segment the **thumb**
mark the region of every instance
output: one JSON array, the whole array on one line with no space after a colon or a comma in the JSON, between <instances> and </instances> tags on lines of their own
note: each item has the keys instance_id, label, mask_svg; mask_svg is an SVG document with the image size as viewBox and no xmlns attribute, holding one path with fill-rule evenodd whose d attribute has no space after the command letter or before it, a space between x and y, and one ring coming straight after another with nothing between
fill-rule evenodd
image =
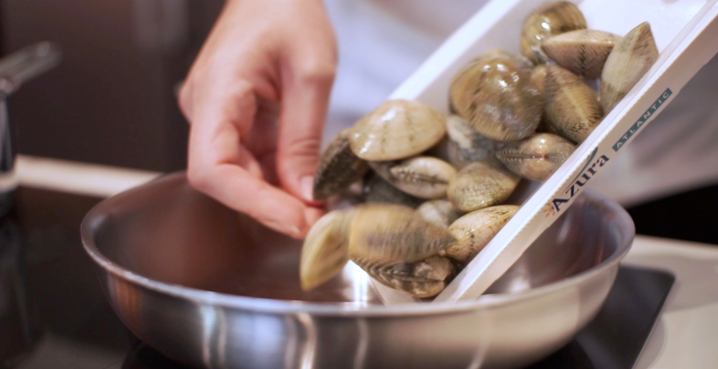
<instances>
[{"instance_id":1,"label":"thumb","mask_svg":"<svg viewBox=\"0 0 718 369\"><path fill-rule=\"evenodd\" d=\"M334 76L334 65L325 67L313 68L292 75L289 80L284 80L283 85L277 152L277 172L281 184L290 193L308 202L313 202L312 192L315 174L320 156L322 137L325 119Z\"/></svg>"}]
</instances>

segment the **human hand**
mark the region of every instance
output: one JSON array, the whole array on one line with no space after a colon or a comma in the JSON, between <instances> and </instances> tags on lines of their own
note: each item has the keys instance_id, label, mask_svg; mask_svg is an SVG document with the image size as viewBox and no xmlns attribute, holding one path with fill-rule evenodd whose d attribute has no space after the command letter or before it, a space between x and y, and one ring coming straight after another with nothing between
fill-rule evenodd
<instances>
[{"instance_id":1,"label":"human hand","mask_svg":"<svg viewBox=\"0 0 718 369\"><path fill-rule=\"evenodd\" d=\"M188 180L193 187L238 211L249 215L269 227L296 238L304 237L311 226L323 213L312 200L313 179L319 158L325 117L336 65L336 40L321 0L229 0L194 64L180 92L179 103L184 114L191 124L188 159Z\"/></svg>"}]
</instances>

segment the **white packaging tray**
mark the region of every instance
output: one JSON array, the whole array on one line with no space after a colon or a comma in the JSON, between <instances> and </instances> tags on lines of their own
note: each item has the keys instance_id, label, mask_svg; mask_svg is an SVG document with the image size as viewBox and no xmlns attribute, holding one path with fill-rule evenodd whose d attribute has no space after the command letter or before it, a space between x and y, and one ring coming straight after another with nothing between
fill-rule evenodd
<instances>
[{"instance_id":1,"label":"white packaging tray","mask_svg":"<svg viewBox=\"0 0 718 369\"><path fill-rule=\"evenodd\" d=\"M477 298L517 260L533 241L563 213L593 177L616 160L622 146L630 143L632 138L670 103L683 87L718 51L718 9L717 0L572 0L584 13L589 29L604 30L622 36L642 22L649 21L659 53L659 59L654 65L564 164L542 185L529 186L520 210L485 248L433 302L438 303ZM529 13L547 0L493 0L488 3L455 33L434 53L391 95L389 99L407 99L420 101L448 115L448 90L453 75L471 60L489 50L499 48L517 54L522 23ZM385 304L417 302L412 297L374 282Z\"/></svg>"}]
</instances>

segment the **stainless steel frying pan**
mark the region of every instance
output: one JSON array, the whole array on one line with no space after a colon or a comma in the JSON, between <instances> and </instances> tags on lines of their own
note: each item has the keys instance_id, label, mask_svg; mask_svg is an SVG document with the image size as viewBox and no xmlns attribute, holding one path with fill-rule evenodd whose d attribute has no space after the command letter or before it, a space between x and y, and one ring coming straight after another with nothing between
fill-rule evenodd
<instances>
[{"instance_id":1,"label":"stainless steel frying pan","mask_svg":"<svg viewBox=\"0 0 718 369\"><path fill-rule=\"evenodd\" d=\"M514 266L478 300L451 304L381 305L365 274L351 263L340 276L313 292L302 292L297 278L300 243L275 234L190 188L183 173L175 173L103 201L88 213L82 225L82 238L87 252L97 262L108 299L125 324L142 340L176 361L205 368L499 368L516 368L540 360L563 346L596 315L612 286L620 262L632 243L635 228L628 214L614 202L587 191L567 213L538 239Z\"/></svg>"}]
</instances>

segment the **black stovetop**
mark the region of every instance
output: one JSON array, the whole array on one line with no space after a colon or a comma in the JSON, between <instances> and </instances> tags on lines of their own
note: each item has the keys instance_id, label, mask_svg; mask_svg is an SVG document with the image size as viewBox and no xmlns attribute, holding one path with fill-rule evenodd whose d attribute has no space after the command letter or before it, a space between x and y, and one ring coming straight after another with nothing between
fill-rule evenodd
<instances>
[{"instance_id":1,"label":"black stovetop","mask_svg":"<svg viewBox=\"0 0 718 369\"><path fill-rule=\"evenodd\" d=\"M15 369L58 369L183 368L143 344L128 331L114 313L104 296L94 264L84 251L79 238L79 225L86 212L101 199L41 190L22 188L16 193L16 204L11 213L0 220L0 246L13 243L20 252L15 269L0 262L0 278L9 273L17 275L14 285L29 301L28 314L20 314L17 309L3 309L0 294L0 314L10 311L0 318L0 366L11 357L4 366ZM624 369L632 368L654 324L673 282L673 277L662 272L634 268L622 267L606 303L594 321L569 344L552 356L529 368ZM13 344L7 345L2 326L10 327L10 334L15 334Z\"/></svg>"}]
</instances>

